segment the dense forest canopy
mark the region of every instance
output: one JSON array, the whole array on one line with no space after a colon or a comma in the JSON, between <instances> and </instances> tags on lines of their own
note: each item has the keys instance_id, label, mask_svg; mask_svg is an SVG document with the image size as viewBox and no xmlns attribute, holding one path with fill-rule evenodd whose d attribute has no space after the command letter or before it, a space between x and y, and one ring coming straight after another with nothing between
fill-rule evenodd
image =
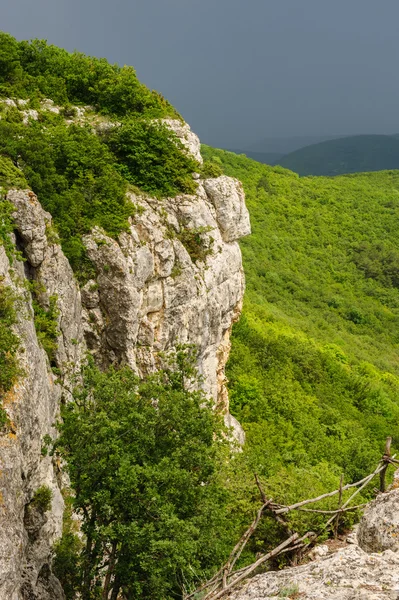
<instances>
[{"instance_id":1,"label":"dense forest canopy","mask_svg":"<svg viewBox=\"0 0 399 600\"><path fill-rule=\"evenodd\" d=\"M399 171L368 173L334 178L302 178L279 167L269 167L235 154L203 147L204 156L221 166L226 174L235 176L243 182L251 215L253 234L241 242L247 286L243 316L235 327L228 371L232 411L247 431L247 455L250 462L264 477L293 483L302 479L304 471L323 475L344 472L352 480L363 473L378 459L383 438L389 433L398 438L399 396L398 327L399 323L399 244L397 234L399 223Z\"/></svg>"}]
</instances>

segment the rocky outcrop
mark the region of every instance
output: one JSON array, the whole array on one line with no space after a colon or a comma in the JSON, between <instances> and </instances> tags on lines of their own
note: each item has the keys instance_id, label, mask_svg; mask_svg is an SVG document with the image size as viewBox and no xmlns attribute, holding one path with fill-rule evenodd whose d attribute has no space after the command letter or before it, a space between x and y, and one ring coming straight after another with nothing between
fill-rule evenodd
<instances>
[{"instance_id":1,"label":"rocky outcrop","mask_svg":"<svg viewBox=\"0 0 399 600\"><path fill-rule=\"evenodd\" d=\"M244 287L240 248L235 241L239 236L249 232L249 222L240 183L226 177L204 182L220 188L218 201L207 196L203 182L199 182L197 195L159 201L131 195L131 199L138 209L132 221L130 233L122 233L118 241L113 240L97 230L85 238L88 254L97 269L97 280L86 285L83 296L86 338L90 348L104 365L114 362L125 362L140 374L152 372L159 366L159 353L174 348L178 343L193 344L198 348L198 365L205 391L228 408L225 389L224 368L229 352L230 329L240 313ZM229 230L238 232L225 241L220 223L222 200L231 201L227 190L235 195L236 209L229 212ZM223 214L223 222L227 224L227 215Z\"/></svg>"},{"instance_id":2,"label":"rocky outcrop","mask_svg":"<svg viewBox=\"0 0 399 600\"><path fill-rule=\"evenodd\" d=\"M203 163L201 152L200 141L197 135L192 131L188 124L181 120L175 119L163 119L162 121L169 129L173 131L180 140L189 153L201 164Z\"/></svg>"},{"instance_id":3,"label":"rocky outcrop","mask_svg":"<svg viewBox=\"0 0 399 600\"><path fill-rule=\"evenodd\" d=\"M19 319L16 329L21 342L20 362L24 375L2 401L10 420L10 426L0 437L0 599L15 600L25 599L56 600L63 598L63 593L50 568L50 552L53 544L61 533L64 504L60 488L60 468L43 450L45 436L54 439L56 435L55 424L58 418L63 389L50 367L47 355L38 341L34 323L30 289L32 280L36 282L41 295L41 301L45 306L50 296L56 294L60 308L57 364L66 376L70 371L69 361L76 366L79 361L79 341L83 343L79 304L79 291L68 262L58 245L48 244L45 232L51 218L41 208L35 196L31 192L11 191L7 197L16 207L15 218L17 230L16 245L23 251L26 261L10 260L0 245L0 275L3 284L14 290L18 299ZM44 486L51 491L51 510L36 509L32 503L37 490ZM72 335L76 337L77 344L71 344Z\"/></svg>"},{"instance_id":4,"label":"rocky outcrop","mask_svg":"<svg viewBox=\"0 0 399 600\"><path fill-rule=\"evenodd\" d=\"M310 563L276 572L271 572L255 577L229 596L231 600L271 600L280 597L305 600L396 600L399 596L399 552L398 533L399 489L379 495L367 508L357 531L357 540L336 552L329 554Z\"/></svg>"},{"instance_id":5,"label":"rocky outcrop","mask_svg":"<svg viewBox=\"0 0 399 600\"><path fill-rule=\"evenodd\" d=\"M230 333L233 322L239 317L244 289L244 278L239 247L236 240L251 231L241 185L238 181L226 177L199 182L196 195L159 200L133 195L129 196L137 209L128 232L121 234L118 240L111 239L99 229L84 237L88 253L97 275L80 290L69 264L51 229L51 216L43 210L34 194L30 191L10 190L7 198L15 207L15 246L23 254L24 262L14 259L12 263L0 245L0 275L3 283L14 290L20 301L17 332L21 340L20 360L25 375L3 401L10 420L10 427L0 438L0 600L62 600L63 593L51 570L51 550L62 529L63 501L61 490L63 482L62 467L44 451L45 440L56 436L55 424L58 418L61 400L68 400L71 382L87 349L91 350L99 365L126 364L142 375L153 371L163 363L159 353L175 348L180 343L195 344L198 349L198 368L203 378L203 387L225 411L227 423L235 429L237 438L244 439L239 425L228 413L228 400L224 370L230 347ZM55 301L58 333L55 350L50 362L36 335L31 293L45 310ZM199 151L199 141L184 124L172 122L172 127L196 156ZM34 493L43 486L51 490L52 497L50 510L37 509Z\"/></svg>"}]
</instances>

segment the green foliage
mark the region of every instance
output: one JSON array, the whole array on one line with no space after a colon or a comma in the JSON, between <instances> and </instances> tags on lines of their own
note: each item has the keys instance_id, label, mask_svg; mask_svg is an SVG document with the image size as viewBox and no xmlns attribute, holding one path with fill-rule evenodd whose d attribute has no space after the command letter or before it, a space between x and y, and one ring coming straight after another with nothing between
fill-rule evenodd
<instances>
[{"instance_id":1,"label":"green foliage","mask_svg":"<svg viewBox=\"0 0 399 600\"><path fill-rule=\"evenodd\" d=\"M3 119L0 123L0 151L19 162L30 186L38 196L44 208L51 213L65 253L69 259L73 268L84 276L90 268L81 236L96 226L102 227L110 236L116 236L120 231L128 228L128 217L134 213L134 207L126 198L127 184L115 166L116 159L89 127L67 126L63 120L43 129L40 123L33 123L28 126L10 123Z\"/></svg>"},{"instance_id":2,"label":"green foliage","mask_svg":"<svg viewBox=\"0 0 399 600\"><path fill-rule=\"evenodd\" d=\"M217 565L226 552L227 497L220 480L227 447L221 422L201 392L189 391L195 374L192 359L187 350L180 350L170 367L142 382L127 368L100 373L90 361L84 372L84 384L75 390L75 402L65 405L57 448L68 463L68 471L75 491L74 506L83 519L82 528L87 540L80 556L81 564L80 591L84 599L94 598L95 590L105 586L104 597L112 590L115 598L120 589L124 596L167 600L181 596L182 585L189 585L197 573L206 573ZM110 557L103 567L104 556Z\"/></svg>"},{"instance_id":3,"label":"green foliage","mask_svg":"<svg viewBox=\"0 0 399 600\"><path fill-rule=\"evenodd\" d=\"M12 215L14 208L12 204L6 200L5 194L11 187L24 188L28 187L26 181L21 171L14 166L11 160L7 157L0 155L0 244L4 247L8 257L11 262L16 254L15 247L10 238L10 235L14 229Z\"/></svg>"},{"instance_id":4,"label":"green foliage","mask_svg":"<svg viewBox=\"0 0 399 600\"><path fill-rule=\"evenodd\" d=\"M176 238L180 240L180 241L186 249L192 261L196 263L198 261L205 261L208 256L213 255L213 248L212 248L214 240L211 236L207 235L213 229L209 226L202 226L194 228L187 228L182 225L179 232L174 234Z\"/></svg>"},{"instance_id":5,"label":"green foliage","mask_svg":"<svg viewBox=\"0 0 399 600\"><path fill-rule=\"evenodd\" d=\"M51 489L47 486L43 485L36 490L30 504L39 509L43 514L51 509L52 493Z\"/></svg>"},{"instance_id":6,"label":"green foliage","mask_svg":"<svg viewBox=\"0 0 399 600\"><path fill-rule=\"evenodd\" d=\"M8 185L11 180L16 187L30 187L37 195L44 208L51 213L63 250L81 281L85 281L94 275L94 268L88 259L82 237L97 226L114 238L129 227L129 218L136 209L126 196L129 185L139 186L140 190L157 197L196 192L196 184L191 174L199 169L199 165L187 152L178 138L159 118L178 115L159 94L150 91L140 83L131 67L120 68L102 59L96 59L77 53L72 54L41 41L17 42L10 36L0 33L2 52L0 59L0 94L30 99L27 105L15 107L0 104L2 115L0 122L0 185ZM108 133L97 135L92 127L100 117L93 110L116 116L119 120ZM40 102L45 97L63 105L60 115L45 111ZM38 122L31 120L27 126L22 121L22 110L34 107L38 112ZM73 103L89 104L84 121L77 118Z\"/></svg>"},{"instance_id":7,"label":"green foliage","mask_svg":"<svg viewBox=\"0 0 399 600\"><path fill-rule=\"evenodd\" d=\"M19 366L17 354L20 344L19 338L12 330L13 325L15 325L17 318L15 307L16 299L10 288L6 287L0 277L0 430L8 421L5 411L3 410L1 401L4 396L12 387L22 372Z\"/></svg>"},{"instance_id":8,"label":"green foliage","mask_svg":"<svg viewBox=\"0 0 399 600\"><path fill-rule=\"evenodd\" d=\"M14 209L13 205L2 197L0 191L0 245L4 247L7 256L11 263L16 253L15 251L15 247L9 235L13 232L14 228L12 216Z\"/></svg>"},{"instance_id":9,"label":"green foliage","mask_svg":"<svg viewBox=\"0 0 399 600\"><path fill-rule=\"evenodd\" d=\"M205 160L201 168L201 177L205 179L212 178L217 178L223 174L223 169L220 163L216 161L212 160Z\"/></svg>"},{"instance_id":10,"label":"green foliage","mask_svg":"<svg viewBox=\"0 0 399 600\"><path fill-rule=\"evenodd\" d=\"M397 232L399 225L399 172L368 173L334 178L302 178L282 168L262 165L243 156L203 147L204 158L219 156L225 173L243 181L254 233L241 241L247 288L242 319L233 329L232 352L228 367L231 409L247 431L247 441L242 460L261 476L266 490L282 503L311 496L310 481L319 482L314 488L315 495L336 488L339 476L343 472L347 481L354 481L371 472L381 455L386 437L392 435L396 444L399 439L399 368L397 358L399 315L399 291L396 285L396 256L399 251ZM268 529L257 540L261 544L281 534ZM309 522L300 514L295 526Z\"/></svg>"},{"instance_id":11,"label":"green foliage","mask_svg":"<svg viewBox=\"0 0 399 600\"><path fill-rule=\"evenodd\" d=\"M165 124L143 120L127 120L119 127L113 129L107 138L110 147L120 162L120 170L128 181L145 191L156 196L174 196L179 193L194 193L196 189L196 184L192 177L192 173L198 169L198 163L186 153L183 144Z\"/></svg>"},{"instance_id":12,"label":"green foliage","mask_svg":"<svg viewBox=\"0 0 399 600\"><path fill-rule=\"evenodd\" d=\"M49 98L69 109L71 104L79 104L94 105L97 109L106 113L121 116L128 114L145 114L152 117L178 116L172 106L159 94L149 90L139 82L133 68L126 66L110 65L107 60L90 57L78 52L70 53L64 50L48 44L43 40L24 41L19 42L8 34L0 32L0 94L22 98Z\"/></svg>"},{"instance_id":13,"label":"green foliage","mask_svg":"<svg viewBox=\"0 0 399 600\"><path fill-rule=\"evenodd\" d=\"M7 190L14 187L17 188L27 188L27 183L20 169L16 168L12 162L8 157L2 156L0 154L0 188Z\"/></svg>"},{"instance_id":14,"label":"green foliage","mask_svg":"<svg viewBox=\"0 0 399 600\"><path fill-rule=\"evenodd\" d=\"M63 494L65 505L63 517L63 525L62 536L56 543L54 547L54 557L52 567L54 573L61 583L67 600L74 600L79 590L80 584L80 557L83 546L83 544L78 535L78 523L74 517L73 510L73 497L69 491L64 490Z\"/></svg>"},{"instance_id":15,"label":"green foliage","mask_svg":"<svg viewBox=\"0 0 399 600\"><path fill-rule=\"evenodd\" d=\"M302 176L315 175L335 176L340 174L395 169L399 169L399 139L393 136L385 135L360 135L330 140L306 146L288 154L278 160L278 164L295 172Z\"/></svg>"},{"instance_id":16,"label":"green foliage","mask_svg":"<svg viewBox=\"0 0 399 600\"><path fill-rule=\"evenodd\" d=\"M34 321L37 337L47 354L51 367L56 369L56 355L58 344L59 331L58 324L59 310L57 306L58 297L55 295L50 296L48 302L48 307L45 307L40 300L40 288L34 281L31 286L32 294L32 302L34 313Z\"/></svg>"}]
</instances>

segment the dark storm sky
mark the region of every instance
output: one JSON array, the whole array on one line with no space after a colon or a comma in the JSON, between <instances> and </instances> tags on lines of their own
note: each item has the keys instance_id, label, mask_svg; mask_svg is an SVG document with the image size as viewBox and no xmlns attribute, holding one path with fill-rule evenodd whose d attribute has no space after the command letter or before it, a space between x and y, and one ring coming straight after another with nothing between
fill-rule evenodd
<instances>
[{"instance_id":1,"label":"dark storm sky","mask_svg":"<svg viewBox=\"0 0 399 600\"><path fill-rule=\"evenodd\" d=\"M393 0L0 0L0 28L20 39L39 37L70 50L76 49L123 64L133 64L143 82L163 93L179 110L205 142L222 147L243 147L265 137L366 133L399 133L399 1Z\"/></svg>"}]
</instances>

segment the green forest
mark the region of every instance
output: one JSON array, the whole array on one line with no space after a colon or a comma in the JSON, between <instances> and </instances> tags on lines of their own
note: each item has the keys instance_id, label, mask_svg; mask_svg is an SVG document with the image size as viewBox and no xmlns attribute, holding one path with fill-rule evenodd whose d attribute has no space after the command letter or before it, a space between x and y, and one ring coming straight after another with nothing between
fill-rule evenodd
<instances>
[{"instance_id":1,"label":"green forest","mask_svg":"<svg viewBox=\"0 0 399 600\"><path fill-rule=\"evenodd\" d=\"M343 472L353 481L369 470L380 455L384 438L389 434L398 440L399 394L398 327L399 323L399 246L397 235L399 223L399 171L364 173L333 178L301 177L280 167L270 167L229 152L203 147L204 156L222 167L225 173L243 181L253 234L241 241L247 289L242 317L234 329L231 357L228 366L231 409L248 433L245 453L252 468L274 483L278 478L288 495L296 485L306 490L310 476L323 480Z\"/></svg>"}]
</instances>

